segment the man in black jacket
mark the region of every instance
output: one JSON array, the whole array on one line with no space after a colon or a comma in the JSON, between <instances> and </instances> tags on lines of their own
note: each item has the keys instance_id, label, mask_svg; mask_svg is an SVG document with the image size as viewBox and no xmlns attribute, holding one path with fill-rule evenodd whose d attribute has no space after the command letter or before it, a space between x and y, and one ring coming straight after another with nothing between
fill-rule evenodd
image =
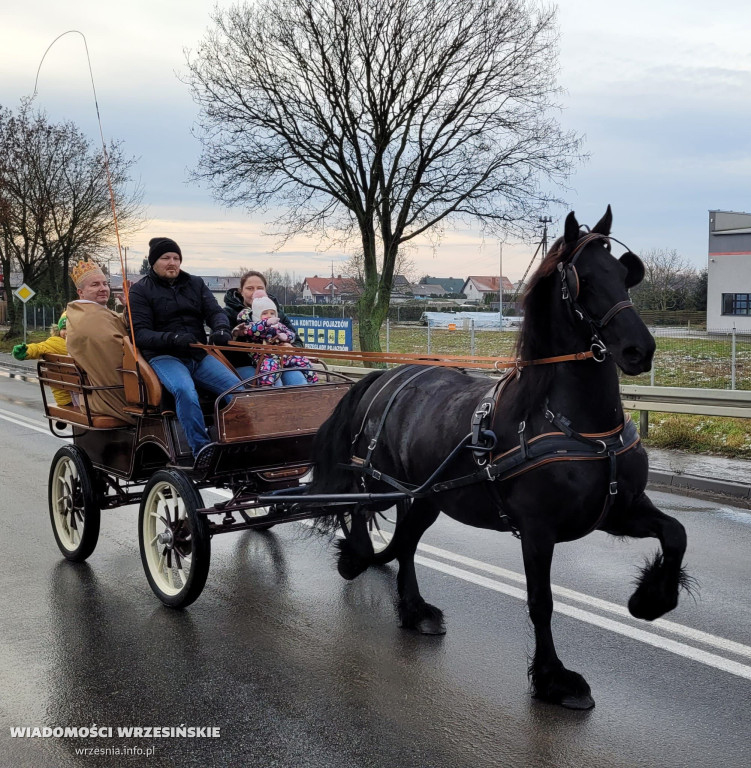
<instances>
[{"instance_id":1,"label":"man in black jacket","mask_svg":"<svg viewBox=\"0 0 751 768\"><path fill-rule=\"evenodd\" d=\"M238 377L214 358L199 349L190 348L192 343L206 343L205 324L211 328L210 344L226 344L231 338L230 327L226 316L202 279L181 270L182 259L181 250L174 240L167 238L154 238L149 241L149 273L130 289L130 311L136 346L155 371L161 382L175 397L177 417L182 425L194 457L210 442L199 403L196 384L217 395L240 383Z\"/></svg>"}]
</instances>

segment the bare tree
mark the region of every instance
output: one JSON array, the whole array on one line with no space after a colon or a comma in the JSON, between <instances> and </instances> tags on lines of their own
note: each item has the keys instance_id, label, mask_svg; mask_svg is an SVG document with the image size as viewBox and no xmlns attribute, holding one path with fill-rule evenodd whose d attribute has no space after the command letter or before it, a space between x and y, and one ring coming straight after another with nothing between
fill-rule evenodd
<instances>
[{"instance_id":1,"label":"bare tree","mask_svg":"<svg viewBox=\"0 0 751 768\"><path fill-rule=\"evenodd\" d=\"M214 12L212 27L194 56L188 55L188 82L201 109L198 133L204 147L196 178L207 182L221 202L254 210L282 206L276 230L285 237L300 232L319 232L323 237L358 238L363 253L364 289L359 302L361 348L378 350L378 331L387 312L397 256L401 245L456 217L477 220L489 230L520 231L552 202L548 190L566 178L579 156L579 138L562 130L551 113L556 95L556 32L553 10L520 0L262 0Z\"/></svg>"},{"instance_id":2,"label":"bare tree","mask_svg":"<svg viewBox=\"0 0 751 768\"><path fill-rule=\"evenodd\" d=\"M292 277L288 271L282 273L272 267L268 267L264 270L256 270L262 273L266 281L268 293L275 296L282 304L292 304L296 303L301 292L301 285L295 283ZM242 267L235 270L230 274L234 277L241 277L250 270L250 268Z\"/></svg>"},{"instance_id":3,"label":"bare tree","mask_svg":"<svg viewBox=\"0 0 751 768\"><path fill-rule=\"evenodd\" d=\"M71 259L101 257L113 246L115 232L103 152L95 150L87 137L73 123L51 124L43 113L33 113L31 101L24 101L15 115L11 110L0 108L0 260L5 268L17 267L24 281L57 303L64 304L70 298L71 286L67 278ZM129 189L129 175L135 160L126 158L118 144L112 144L108 151L109 166L121 233L133 233L140 225L140 190ZM11 336L19 330L16 318L11 314ZM9 308L12 312L11 295L6 281Z\"/></svg>"},{"instance_id":4,"label":"bare tree","mask_svg":"<svg viewBox=\"0 0 751 768\"><path fill-rule=\"evenodd\" d=\"M640 255L645 266L644 281L632 290L637 307L641 310L655 310L662 311L684 309L689 300L698 278L696 269L674 249L651 249Z\"/></svg>"},{"instance_id":5,"label":"bare tree","mask_svg":"<svg viewBox=\"0 0 751 768\"><path fill-rule=\"evenodd\" d=\"M355 281L360 290L364 290L366 285L366 276L365 261L363 251L360 249L353 253L350 257L343 265L341 271L343 275L350 278ZM394 275L403 275L410 283L415 282L415 276L417 273L417 267L411 252L406 248L400 248L397 254L394 267Z\"/></svg>"}]
</instances>

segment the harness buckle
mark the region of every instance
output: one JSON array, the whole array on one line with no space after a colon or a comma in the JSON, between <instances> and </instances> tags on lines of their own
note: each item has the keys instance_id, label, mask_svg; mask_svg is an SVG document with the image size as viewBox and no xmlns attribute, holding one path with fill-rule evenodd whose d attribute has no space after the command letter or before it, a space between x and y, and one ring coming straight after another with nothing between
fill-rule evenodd
<instances>
[{"instance_id":1,"label":"harness buckle","mask_svg":"<svg viewBox=\"0 0 751 768\"><path fill-rule=\"evenodd\" d=\"M492 467L493 466L489 464L484 470L488 480L492 482L495 480L495 479L491 473Z\"/></svg>"},{"instance_id":2,"label":"harness buckle","mask_svg":"<svg viewBox=\"0 0 751 768\"><path fill-rule=\"evenodd\" d=\"M373 478L377 481L381 479L382 475L382 473L381 472L374 469L373 469L371 474Z\"/></svg>"},{"instance_id":3,"label":"harness buckle","mask_svg":"<svg viewBox=\"0 0 751 768\"><path fill-rule=\"evenodd\" d=\"M370 442L368 448L369 451L374 451L377 445L377 438L373 438Z\"/></svg>"},{"instance_id":4,"label":"harness buckle","mask_svg":"<svg viewBox=\"0 0 751 768\"><path fill-rule=\"evenodd\" d=\"M491 403L487 401L480 403L475 413L475 416L482 418L490 414L492 407Z\"/></svg>"},{"instance_id":5,"label":"harness buckle","mask_svg":"<svg viewBox=\"0 0 751 768\"><path fill-rule=\"evenodd\" d=\"M607 446L604 440L596 440L595 442L600 444L602 446L601 450L597 451L597 454L604 454L607 450Z\"/></svg>"},{"instance_id":6,"label":"harness buckle","mask_svg":"<svg viewBox=\"0 0 751 768\"><path fill-rule=\"evenodd\" d=\"M614 481L609 483L609 496L613 496L617 495L618 491L617 486L617 481Z\"/></svg>"},{"instance_id":7,"label":"harness buckle","mask_svg":"<svg viewBox=\"0 0 751 768\"><path fill-rule=\"evenodd\" d=\"M607 354L607 348L603 342L599 338L595 337L590 349L592 352L594 360L599 363L603 362L606 358Z\"/></svg>"},{"instance_id":8,"label":"harness buckle","mask_svg":"<svg viewBox=\"0 0 751 768\"><path fill-rule=\"evenodd\" d=\"M518 429L518 434L523 434L526 428L526 420L525 422L524 420L520 422Z\"/></svg>"}]
</instances>

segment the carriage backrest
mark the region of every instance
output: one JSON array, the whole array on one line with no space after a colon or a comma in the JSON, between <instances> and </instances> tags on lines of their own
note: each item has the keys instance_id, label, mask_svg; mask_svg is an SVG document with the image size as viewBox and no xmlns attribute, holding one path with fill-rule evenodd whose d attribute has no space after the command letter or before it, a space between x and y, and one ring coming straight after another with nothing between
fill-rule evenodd
<instances>
[{"instance_id":1,"label":"carriage backrest","mask_svg":"<svg viewBox=\"0 0 751 768\"><path fill-rule=\"evenodd\" d=\"M124 337L123 344L123 361L122 368L125 398L128 403L146 408L151 407L155 408L159 407L162 399L162 386L154 370L141 356L137 354L130 339Z\"/></svg>"},{"instance_id":2,"label":"carriage backrest","mask_svg":"<svg viewBox=\"0 0 751 768\"><path fill-rule=\"evenodd\" d=\"M44 354L37 364L38 379L42 388L45 416L51 421L62 422L96 430L108 430L128 426L127 422L112 416L100 414L92 411L89 404L89 394L98 390L97 386L92 386L85 371L69 355ZM81 405L65 405L61 406L49 401L44 387L71 392L75 401Z\"/></svg>"}]
</instances>

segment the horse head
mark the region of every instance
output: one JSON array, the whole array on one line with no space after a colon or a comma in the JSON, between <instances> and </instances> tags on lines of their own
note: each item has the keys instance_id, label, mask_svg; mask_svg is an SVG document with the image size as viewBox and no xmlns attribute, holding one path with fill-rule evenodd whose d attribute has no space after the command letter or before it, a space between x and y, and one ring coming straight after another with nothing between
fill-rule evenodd
<instances>
[{"instance_id":1,"label":"horse head","mask_svg":"<svg viewBox=\"0 0 751 768\"><path fill-rule=\"evenodd\" d=\"M609 353L623 372L628 375L637 375L650 369L655 349L655 341L636 311L629 297L629 290L644 278L644 265L637 255L628 250L618 259L611 254L611 242L620 242L611 237L612 213L609 205L605 215L589 232L582 230L573 212L567 215L563 237L557 243L556 270L560 278L560 299L570 307L573 326L582 337L589 338L592 350L599 360Z\"/></svg>"}]
</instances>

